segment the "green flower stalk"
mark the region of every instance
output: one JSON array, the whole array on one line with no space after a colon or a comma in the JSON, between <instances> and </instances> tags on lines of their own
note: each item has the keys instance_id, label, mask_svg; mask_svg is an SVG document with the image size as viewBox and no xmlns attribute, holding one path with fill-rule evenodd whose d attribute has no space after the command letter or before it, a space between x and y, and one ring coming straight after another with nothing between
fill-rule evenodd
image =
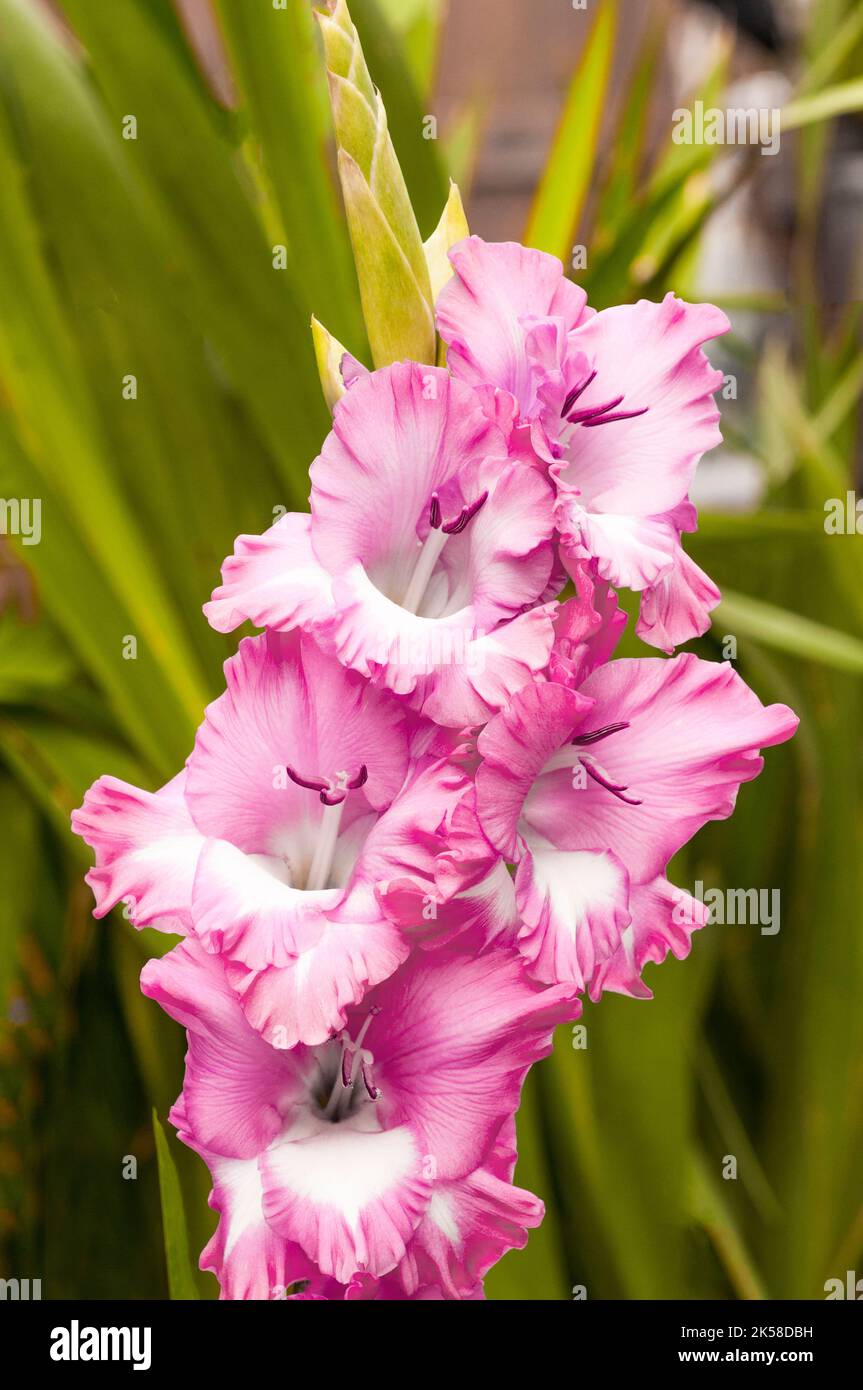
<instances>
[{"instance_id":1,"label":"green flower stalk","mask_svg":"<svg viewBox=\"0 0 863 1390\"><path fill-rule=\"evenodd\" d=\"M384 105L369 75L359 38L344 0L330 0L329 12L317 14L323 37L338 155L338 164L368 335L376 368L404 358L433 363L436 355L432 289L423 244L404 178L389 134Z\"/></svg>"}]
</instances>

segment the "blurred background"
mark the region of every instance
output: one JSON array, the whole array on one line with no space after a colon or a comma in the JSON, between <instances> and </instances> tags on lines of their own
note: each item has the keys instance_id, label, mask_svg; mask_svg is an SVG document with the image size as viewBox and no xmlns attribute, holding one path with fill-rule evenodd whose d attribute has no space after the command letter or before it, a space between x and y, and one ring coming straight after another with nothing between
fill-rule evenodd
<instances>
[{"instance_id":1,"label":"blurred background","mask_svg":"<svg viewBox=\"0 0 863 1390\"><path fill-rule=\"evenodd\" d=\"M425 236L436 226L452 175L464 194L472 230L490 239L518 238L560 255L596 307L667 292L722 304L734 330L711 357L724 370L723 445L698 470L699 531L686 545L725 593L710 633L692 647L713 660L730 659L764 700L785 700L803 716L799 734L741 794L735 818L702 831L669 875L684 887L779 891L780 930L717 924L698 936L689 960L648 967L652 1004L607 996L531 1075L519 1117L520 1181L546 1200L546 1224L488 1278L490 1298L823 1298L825 1280L863 1272L863 872L860 769L863 660L863 505L855 534L860 477L863 4L840 0L585 0L353 0L351 7ZM154 789L178 770L235 642L212 633L199 612L238 531L263 531L279 507L305 508L308 467L328 429L307 328L312 311L358 356L367 348L332 164L323 65L307 0L0 0L0 1161L0 1277L42 1278L42 1298L168 1297L153 1111L163 1120L180 1087L184 1037L137 988L140 965L171 942L114 917L93 922L84 846L68 834L68 814L103 771ZM782 109L780 150L674 141L674 111L699 101L707 108ZM176 1233L178 1172L193 1261L213 1228L205 1169L169 1135L160 1173ZM191 1294L215 1297L215 1279L196 1273Z\"/></svg>"}]
</instances>

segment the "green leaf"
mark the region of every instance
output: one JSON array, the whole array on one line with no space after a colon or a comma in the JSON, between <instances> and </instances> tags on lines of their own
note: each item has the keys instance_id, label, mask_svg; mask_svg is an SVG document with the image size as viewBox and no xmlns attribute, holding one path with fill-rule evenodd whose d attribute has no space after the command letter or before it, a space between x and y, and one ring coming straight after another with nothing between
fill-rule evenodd
<instances>
[{"instance_id":1,"label":"green leaf","mask_svg":"<svg viewBox=\"0 0 863 1390\"><path fill-rule=\"evenodd\" d=\"M4 827L0 839L0 940L0 1017L7 1017L8 993L16 966L19 936L26 930L34 905L33 891L39 860L38 818L32 803L9 776L0 773L0 823Z\"/></svg>"},{"instance_id":2,"label":"green leaf","mask_svg":"<svg viewBox=\"0 0 863 1390\"><path fill-rule=\"evenodd\" d=\"M327 427L326 411L317 390L304 293L291 263L282 270L260 213L249 174L145 6L133 0L116 0L110 8L79 0L64 0L64 7L89 56L111 119L112 137L134 174L143 181L156 206L183 292L191 295L197 322L204 328L219 372L225 374L252 417L256 431L273 452L290 502L301 506L306 491L303 475ZM120 139L125 116L137 119L137 139Z\"/></svg>"},{"instance_id":3,"label":"green leaf","mask_svg":"<svg viewBox=\"0 0 863 1390\"><path fill-rule=\"evenodd\" d=\"M172 1300L199 1300L199 1293L190 1258L186 1220L178 1174L162 1125L154 1108L152 1118L158 1163L166 1262L170 1295Z\"/></svg>"},{"instance_id":4,"label":"green leaf","mask_svg":"<svg viewBox=\"0 0 863 1390\"><path fill-rule=\"evenodd\" d=\"M773 604L735 593L725 589L722 601L713 614L713 628L753 639L797 657L822 663L837 670L863 674L863 641L850 635ZM836 537L833 543L841 544L848 538Z\"/></svg>"},{"instance_id":5,"label":"green leaf","mask_svg":"<svg viewBox=\"0 0 863 1390\"><path fill-rule=\"evenodd\" d=\"M362 348L363 330L347 232L327 169L326 146L329 130L319 113L326 110L326 86L318 54L311 6L293 3L281 10L269 5L250 5L247 0L217 0L230 54L248 109L252 131L259 144L282 218L290 254L310 310L332 325L335 332L352 341L358 354Z\"/></svg>"},{"instance_id":6,"label":"green leaf","mask_svg":"<svg viewBox=\"0 0 863 1390\"><path fill-rule=\"evenodd\" d=\"M863 110L863 77L834 85L814 94L802 96L792 100L781 111L780 130L788 131Z\"/></svg>"},{"instance_id":7,"label":"green leaf","mask_svg":"<svg viewBox=\"0 0 863 1390\"><path fill-rule=\"evenodd\" d=\"M756 1268L753 1260L744 1243L739 1227L726 1203L721 1181L712 1176L702 1154L694 1153L691 1166L692 1198L694 1216L706 1231L739 1298L750 1301L762 1300L767 1296L763 1280Z\"/></svg>"},{"instance_id":8,"label":"green leaf","mask_svg":"<svg viewBox=\"0 0 863 1390\"><path fill-rule=\"evenodd\" d=\"M600 129L614 48L617 19L617 0L606 0L599 8L581 60L573 75L561 120L529 216L524 238L526 244L556 255L568 265L572 235L579 221L595 167Z\"/></svg>"}]
</instances>

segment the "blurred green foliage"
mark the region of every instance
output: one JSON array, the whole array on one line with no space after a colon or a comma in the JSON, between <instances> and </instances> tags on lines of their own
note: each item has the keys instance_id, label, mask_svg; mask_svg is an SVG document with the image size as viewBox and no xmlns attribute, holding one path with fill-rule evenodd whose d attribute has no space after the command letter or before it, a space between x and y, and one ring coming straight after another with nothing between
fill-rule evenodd
<instances>
[{"instance_id":1,"label":"blurred green foliage","mask_svg":"<svg viewBox=\"0 0 863 1390\"><path fill-rule=\"evenodd\" d=\"M155 788L180 767L233 644L212 633L199 613L238 531L262 531L281 507L305 506L308 467L328 428L308 326L312 311L356 355L367 357L367 338L336 180L324 68L310 7L216 0L237 100L229 110L213 94L168 0L61 0L67 30L26 0L0 0L0 496L42 498L42 543L0 538L0 1272L42 1278L45 1297L214 1297L215 1280L187 1268L214 1227L204 1166L149 1118L165 1115L181 1084L183 1034L137 991L139 968L171 939L91 918L84 847L68 834L68 814L102 771ZM861 5L819 0L801 52L801 80L790 110L801 215L788 298L772 309L777 332L749 369L754 389L729 420L734 443L762 466L767 491L757 513L703 516L690 550L727 593L711 633L694 647L714 660L734 635L739 670L764 699L787 700L803 717L799 735L742 794L734 819L706 829L672 867L678 883L780 889L781 932L717 926L698 937L689 961L649 969L652 1004L611 997L585 1009L586 1049L565 1029L551 1058L532 1072L519 1118L520 1180L547 1200L547 1222L488 1278L491 1298L562 1299L584 1284L590 1297L814 1297L863 1257L863 967L860 754L863 658L863 560L859 538L825 535L823 501L853 488L863 370L858 307L819 309L808 291L818 250L816 209L835 116L861 107ZM710 296L697 279L702 234L721 199L708 175L718 147L665 145L647 160L643 148L660 35L648 35L624 90L609 88L617 4L602 0L527 225L528 241L567 257L576 231L592 252L583 281L596 307L645 295ZM444 161L420 130L443 14L438 0L355 0L351 6L424 238L432 232L447 196ZM727 73L722 63L699 96L718 98ZM723 1155L737 1156L738 1181L722 1181ZM469 165L460 130L453 155Z\"/></svg>"}]
</instances>

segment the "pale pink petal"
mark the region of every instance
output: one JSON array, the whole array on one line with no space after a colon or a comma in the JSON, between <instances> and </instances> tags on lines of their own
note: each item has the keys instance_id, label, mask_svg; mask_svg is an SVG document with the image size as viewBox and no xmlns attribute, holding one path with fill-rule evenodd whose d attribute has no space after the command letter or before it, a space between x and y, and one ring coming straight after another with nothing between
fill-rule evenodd
<instances>
[{"instance_id":1,"label":"pale pink petal","mask_svg":"<svg viewBox=\"0 0 863 1390\"><path fill-rule=\"evenodd\" d=\"M243 640L236 655L225 664L227 690L209 706L188 763L186 796L196 824L203 834L227 840L247 854L297 853L297 838L310 855L324 809L314 792L295 784L285 773L289 766L305 777L333 778L340 770L352 777L365 765L368 775L365 785L351 796L351 807L378 808L389 803L403 781L407 765L407 742L404 711L384 692L376 691L323 653L311 638L295 635L274 645L263 636ZM294 878L300 882L306 865L297 863Z\"/></svg>"},{"instance_id":2,"label":"pale pink petal","mask_svg":"<svg viewBox=\"0 0 863 1390\"><path fill-rule=\"evenodd\" d=\"M372 892L356 890L349 895L337 913L323 920L320 938L285 965L249 971L240 964L227 963L228 977L239 998L248 1021L275 1047L292 1049L299 1041L309 1045L320 1044L345 1025L347 1009L359 1003L368 989L388 978L407 956L409 947L399 928L385 916Z\"/></svg>"},{"instance_id":3,"label":"pale pink petal","mask_svg":"<svg viewBox=\"0 0 863 1390\"><path fill-rule=\"evenodd\" d=\"M409 1241L430 1198L430 1183L423 1175L422 1156L411 1128L406 1125L386 1130L363 1130L348 1121L335 1125L306 1114L281 1142L260 1156L266 1220L277 1233L299 1245L324 1273L347 1285L358 1271L378 1277L391 1271L403 1257Z\"/></svg>"},{"instance_id":4,"label":"pale pink petal","mask_svg":"<svg viewBox=\"0 0 863 1390\"><path fill-rule=\"evenodd\" d=\"M663 872L668 861L707 821L731 815L740 784L756 777L763 766L758 749L785 741L793 734L799 720L784 704L764 707L729 664L705 662L688 653L672 659L618 659L592 673L580 693L593 702L583 726L585 731L626 723L593 749L570 748L556 771L548 772L534 790L524 813L533 831L564 850L593 849L601 845L615 850L636 882L646 882ZM589 776L576 784L573 777L574 760L588 753L606 781L624 789L625 801Z\"/></svg>"},{"instance_id":5,"label":"pale pink petal","mask_svg":"<svg viewBox=\"0 0 863 1390\"><path fill-rule=\"evenodd\" d=\"M511 1143L499 1142L487 1163L463 1179L437 1184L398 1272L409 1295L416 1297L424 1286L438 1286L446 1299L474 1299L483 1276L508 1250L524 1248L529 1230L541 1224L545 1205L533 1194L513 1186L510 1181L515 1161L513 1132Z\"/></svg>"},{"instance_id":6,"label":"pale pink petal","mask_svg":"<svg viewBox=\"0 0 863 1390\"><path fill-rule=\"evenodd\" d=\"M312 891L292 887L281 875L283 861L259 855L247 855L225 840L207 840L201 853L193 888L191 910L194 934L209 952L222 953L254 970L271 965L284 966L318 943L326 929L328 910L335 909L344 897L344 889L334 888Z\"/></svg>"},{"instance_id":7,"label":"pale pink petal","mask_svg":"<svg viewBox=\"0 0 863 1390\"><path fill-rule=\"evenodd\" d=\"M87 792L82 807L72 813L72 828L96 853L96 866L85 876L96 897L95 917L102 917L121 901L127 901L128 917L137 928L151 925L167 932L183 934L188 930L192 884L198 859L204 841L189 814L184 797L185 773L180 774L154 795L108 775L99 778Z\"/></svg>"},{"instance_id":8,"label":"pale pink petal","mask_svg":"<svg viewBox=\"0 0 863 1390\"><path fill-rule=\"evenodd\" d=\"M393 977L367 997L363 1005L379 1009L367 1032L367 1044L375 1055L375 1078L383 1091L377 1107L388 1127L410 1124L423 1138L423 1149L437 1180L466 1176L483 1162L504 1122L517 1108L522 1082L529 1066L550 1050L554 1024L577 1015L579 1006L570 988L543 988L529 980L518 952L494 945L477 955L477 942L466 932L451 944L432 951L415 952Z\"/></svg>"},{"instance_id":9,"label":"pale pink petal","mask_svg":"<svg viewBox=\"0 0 863 1390\"><path fill-rule=\"evenodd\" d=\"M558 318L565 333L576 327L585 317L586 295L564 277L562 263L556 258L515 243L487 243L474 235L454 247L448 254L456 274L437 299L437 330L448 345L447 363L455 375L475 386L489 384L511 391L524 411L535 395L535 384L527 352L525 319Z\"/></svg>"},{"instance_id":10,"label":"pale pink petal","mask_svg":"<svg viewBox=\"0 0 863 1390\"><path fill-rule=\"evenodd\" d=\"M622 396L606 415L645 410L634 418L575 424L565 452L569 463L559 471L564 482L579 489L589 510L649 518L671 510L686 497L697 464L703 454L720 442L719 413L711 395L722 385L722 373L711 368L700 346L731 327L724 313L710 304L686 304L669 293L660 305L645 301L606 309L583 323L571 339L592 362L596 376L579 397L576 411L582 415Z\"/></svg>"},{"instance_id":11,"label":"pale pink petal","mask_svg":"<svg viewBox=\"0 0 863 1390\"><path fill-rule=\"evenodd\" d=\"M704 904L673 885L661 876L648 884L633 885L630 896L631 924L624 930L619 948L602 963L591 984L590 997L596 1002L606 990L641 998L652 998L652 993L641 977L645 965L650 962L661 963L670 950L677 959L684 959L690 951L692 932L706 925L709 919L709 911Z\"/></svg>"},{"instance_id":12,"label":"pale pink petal","mask_svg":"<svg viewBox=\"0 0 863 1390\"><path fill-rule=\"evenodd\" d=\"M418 541L427 534L431 494L451 483L466 466L493 458L505 460L505 443L499 430L488 420L473 392L438 368L400 362L358 380L336 406L332 430L311 470L312 541L316 555L334 578L360 562L376 586L397 602L414 566Z\"/></svg>"},{"instance_id":13,"label":"pale pink petal","mask_svg":"<svg viewBox=\"0 0 863 1390\"><path fill-rule=\"evenodd\" d=\"M281 1132L284 1114L300 1095L296 1057L271 1048L247 1025L238 1001L227 982L223 963L190 938L162 958L148 961L141 974L141 990L187 1029L189 1038L183 1104L184 1114L195 1143L224 1157L251 1158L260 1153Z\"/></svg>"},{"instance_id":14,"label":"pale pink petal","mask_svg":"<svg viewBox=\"0 0 863 1390\"><path fill-rule=\"evenodd\" d=\"M287 1242L269 1227L263 1216L263 1187L256 1158L236 1159L204 1154L213 1179L209 1205L219 1213L219 1225L201 1255L200 1267L215 1274L219 1282L221 1300L268 1301L284 1298L286 1289L297 1281L309 1278L315 1269L298 1248Z\"/></svg>"},{"instance_id":15,"label":"pale pink petal","mask_svg":"<svg viewBox=\"0 0 863 1390\"><path fill-rule=\"evenodd\" d=\"M470 645L465 660L442 668L433 683L420 684L411 701L425 716L440 724L462 727L484 723L547 666L553 645L556 602L535 608L499 626Z\"/></svg>"},{"instance_id":16,"label":"pale pink petal","mask_svg":"<svg viewBox=\"0 0 863 1390\"><path fill-rule=\"evenodd\" d=\"M705 633L711 625L710 613L721 600L721 592L678 544L672 567L642 593L640 612L636 631L641 640L670 653L677 646Z\"/></svg>"},{"instance_id":17,"label":"pale pink petal","mask_svg":"<svg viewBox=\"0 0 863 1390\"><path fill-rule=\"evenodd\" d=\"M476 777L478 814L484 831L493 845L508 859L515 860L520 856L518 826L525 802L536 779L549 761L573 734L591 705L590 700L569 688L549 682L526 686L481 732L477 744L483 760ZM604 843L598 838L591 847Z\"/></svg>"},{"instance_id":18,"label":"pale pink petal","mask_svg":"<svg viewBox=\"0 0 863 1390\"><path fill-rule=\"evenodd\" d=\"M563 540L563 554L578 559L594 558L599 576L614 585L639 591L657 583L672 568L679 546L677 529L666 516L644 516L587 510L573 494L563 492L555 512Z\"/></svg>"},{"instance_id":19,"label":"pale pink petal","mask_svg":"<svg viewBox=\"0 0 863 1390\"><path fill-rule=\"evenodd\" d=\"M287 513L262 535L242 535L237 538L233 555L224 562L222 569L223 581L203 610L211 626L221 632L230 632L248 619L257 626L288 630L295 627L310 628L332 616L333 606L330 577L315 557L310 540L311 518L306 514Z\"/></svg>"},{"instance_id":20,"label":"pale pink petal","mask_svg":"<svg viewBox=\"0 0 863 1390\"><path fill-rule=\"evenodd\" d=\"M549 984L570 984L580 992L593 980L598 969L619 949L622 931L629 921L629 880L624 866L611 851L565 851L552 848L535 848L520 861L516 878L516 897L523 923L518 943L534 978Z\"/></svg>"}]
</instances>

